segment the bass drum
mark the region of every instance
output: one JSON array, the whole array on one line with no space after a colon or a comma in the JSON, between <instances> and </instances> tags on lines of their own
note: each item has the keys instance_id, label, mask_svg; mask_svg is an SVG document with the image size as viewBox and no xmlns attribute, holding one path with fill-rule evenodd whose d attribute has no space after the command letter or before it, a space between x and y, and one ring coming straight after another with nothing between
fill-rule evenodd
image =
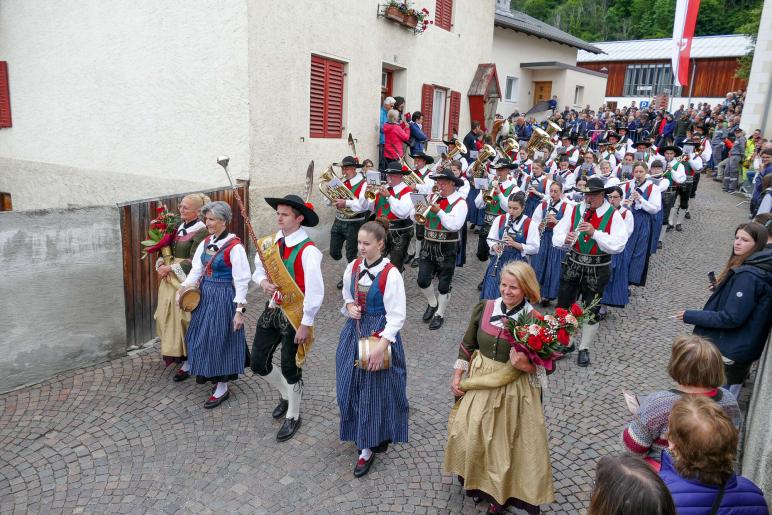
<instances>
[{"instance_id":1,"label":"bass drum","mask_svg":"<svg viewBox=\"0 0 772 515\"><path fill-rule=\"evenodd\" d=\"M200 289L195 286L190 286L182 289L182 290L179 296L179 305L182 310L186 312L191 312L197 309L200 302L201 294Z\"/></svg>"}]
</instances>

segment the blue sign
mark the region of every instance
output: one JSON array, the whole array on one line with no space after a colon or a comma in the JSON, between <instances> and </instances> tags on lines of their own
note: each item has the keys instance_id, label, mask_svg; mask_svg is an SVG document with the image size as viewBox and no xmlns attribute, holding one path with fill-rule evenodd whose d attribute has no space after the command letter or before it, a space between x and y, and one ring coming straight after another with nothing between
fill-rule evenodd
<instances>
[{"instance_id":1,"label":"blue sign","mask_svg":"<svg viewBox=\"0 0 772 515\"><path fill-rule=\"evenodd\" d=\"M640 101L639 105L641 109L648 108L650 104L650 101L647 100L643 101L644 100Z\"/></svg>"}]
</instances>

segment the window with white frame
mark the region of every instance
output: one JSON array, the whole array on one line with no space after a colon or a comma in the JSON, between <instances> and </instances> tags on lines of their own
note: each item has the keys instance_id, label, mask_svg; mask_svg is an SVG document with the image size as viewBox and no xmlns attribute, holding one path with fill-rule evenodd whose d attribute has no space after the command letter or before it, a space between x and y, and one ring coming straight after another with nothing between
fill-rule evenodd
<instances>
[{"instance_id":1,"label":"window with white frame","mask_svg":"<svg viewBox=\"0 0 772 515\"><path fill-rule=\"evenodd\" d=\"M575 88L574 105L582 105L583 103L584 90L584 86L579 86L578 84Z\"/></svg>"},{"instance_id":2,"label":"window with white frame","mask_svg":"<svg viewBox=\"0 0 772 515\"><path fill-rule=\"evenodd\" d=\"M447 90L435 87L434 91L432 112L431 139L436 140L441 140L443 137L443 131L445 127L445 116L446 106Z\"/></svg>"},{"instance_id":3,"label":"window with white frame","mask_svg":"<svg viewBox=\"0 0 772 515\"><path fill-rule=\"evenodd\" d=\"M509 76L506 78L505 91L505 101L517 102L518 96L518 78L516 77Z\"/></svg>"},{"instance_id":4,"label":"window with white frame","mask_svg":"<svg viewBox=\"0 0 772 515\"><path fill-rule=\"evenodd\" d=\"M679 96L682 88L673 86L673 77L670 63L654 64L628 65L626 70L623 91L623 96L635 96L652 97L661 94L669 94L673 96Z\"/></svg>"}]
</instances>

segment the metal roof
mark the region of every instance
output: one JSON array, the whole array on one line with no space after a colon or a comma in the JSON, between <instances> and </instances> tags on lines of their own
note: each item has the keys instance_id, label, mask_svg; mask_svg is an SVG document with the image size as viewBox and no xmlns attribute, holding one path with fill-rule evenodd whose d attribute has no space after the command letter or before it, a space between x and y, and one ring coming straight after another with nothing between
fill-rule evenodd
<instances>
[{"instance_id":1,"label":"metal roof","mask_svg":"<svg viewBox=\"0 0 772 515\"><path fill-rule=\"evenodd\" d=\"M519 11L514 11L505 7L497 3L495 14L494 25L500 27L507 28L530 35L538 37L577 48L586 53L602 53L603 50L550 25Z\"/></svg>"},{"instance_id":2,"label":"metal roof","mask_svg":"<svg viewBox=\"0 0 772 515\"><path fill-rule=\"evenodd\" d=\"M672 39L668 38L658 39L599 42L595 43L606 55L597 55L581 49L578 52L577 63L616 61L658 60L669 60L672 56ZM717 36L709 36L693 37L691 51L691 58L706 58L739 57L746 55L751 51L751 38L745 35L721 35Z\"/></svg>"}]
</instances>

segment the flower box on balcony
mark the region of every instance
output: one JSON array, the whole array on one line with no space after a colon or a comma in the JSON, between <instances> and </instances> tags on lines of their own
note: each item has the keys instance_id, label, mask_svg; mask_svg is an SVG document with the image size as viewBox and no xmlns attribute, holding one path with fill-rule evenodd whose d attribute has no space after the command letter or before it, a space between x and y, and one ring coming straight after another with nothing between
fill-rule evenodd
<instances>
[{"instance_id":1,"label":"flower box on balcony","mask_svg":"<svg viewBox=\"0 0 772 515\"><path fill-rule=\"evenodd\" d=\"M384 17L396 22L406 27L411 29L415 29L418 23L418 18L414 15L408 15L400 11L398 7L392 6L386 6L384 13Z\"/></svg>"}]
</instances>

